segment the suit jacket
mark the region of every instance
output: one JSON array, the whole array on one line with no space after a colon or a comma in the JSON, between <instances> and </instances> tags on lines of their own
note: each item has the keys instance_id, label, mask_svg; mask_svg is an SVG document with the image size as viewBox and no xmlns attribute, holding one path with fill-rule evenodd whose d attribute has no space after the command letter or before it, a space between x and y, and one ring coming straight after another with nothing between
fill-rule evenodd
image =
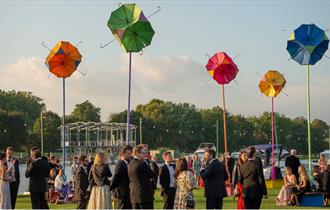
<instances>
[{"instance_id":1,"label":"suit jacket","mask_svg":"<svg viewBox=\"0 0 330 210\"><path fill-rule=\"evenodd\" d=\"M14 165L15 175L16 182L19 183L20 181L20 176L19 165L19 161L15 158L12 159L17 161L15 163ZM8 167L7 163L7 159L4 163L5 166Z\"/></svg>"},{"instance_id":2,"label":"suit jacket","mask_svg":"<svg viewBox=\"0 0 330 210\"><path fill-rule=\"evenodd\" d=\"M204 188L205 186L204 195L206 197L215 198L219 198L226 197L227 193L225 185L225 181L228 179L228 175L226 170L224 164L222 163L217 159L213 159L207 166L204 170L204 168L201 169L200 173L205 183Z\"/></svg>"},{"instance_id":3,"label":"suit jacket","mask_svg":"<svg viewBox=\"0 0 330 210\"><path fill-rule=\"evenodd\" d=\"M153 202L153 187L150 179L155 177L155 175L148 165L144 160L136 159L138 158L133 158L130 162L128 166L128 174L130 182L130 191L131 203L146 203Z\"/></svg>"},{"instance_id":4,"label":"suit jacket","mask_svg":"<svg viewBox=\"0 0 330 210\"><path fill-rule=\"evenodd\" d=\"M94 165L92 166L88 175L89 182L93 185L103 186L104 185L110 185L110 182L108 178L112 177L112 173L111 172L108 164L103 164L101 165Z\"/></svg>"},{"instance_id":5,"label":"suit jacket","mask_svg":"<svg viewBox=\"0 0 330 210\"><path fill-rule=\"evenodd\" d=\"M240 168L240 181L243 185L243 197L248 198L261 198L264 196L262 195L267 195L267 191L264 179L262 178L263 176L264 175L260 173L259 167L257 161L253 160L249 160L243 164Z\"/></svg>"},{"instance_id":6,"label":"suit jacket","mask_svg":"<svg viewBox=\"0 0 330 210\"><path fill-rule=\"evenodd\" d=\"M151 179L152 184L153 188L153 190L156 190L157 189L157 185L159 173L159 168L156 162L155 161L151 161L149 162L150 168L154 173L155 176L152 178Z\"/></svg>"},{"instance_id":7,"label":"suit jacket","mask_svg":"<svg viewBox=\"0 0 330 210\"><path fill-rule=\"evenodd\" d=\"M86 170L81 166L79 166L76 171L75 182L75 198L77 198L77 200L82 200L86 199L87 194L88 196L87 189L89 185L87 170Z\"/></svg>"},{"instance_id":8,"label":"suit jacket","mask_svg":"<svg viewBox=\"0 0 330 210\"><path fill-rule=\"evenodd\" d=\"M26 170L25 175L26 178L30 178L29 181L29 192L32 193L37 193L46 192L47 189L46 184L46 177L50 176L49 175L49 163L41 159L39 159L30 163L29 164Z\"/></svg>"},{"instance_id":9,"label":"suit jacket","mask_svg":"<svg viewBox=\"0 0 330 210\"><path fill-rule=\"evenodd\" d=\"M87 165L87 173L89 174L92 166L94 163L94 161L89 161Z\"/></svg>"},{"instance_id":10,"label":"suit jacket","mask_svg":"<svg viewBox=\"0 0 330 210\"><path fill-rule=\"evenodd\" d=\"M290 167L292 171L292 172L296 177L298 181L299 174L298 171L298 167L301 165L299 160L300 159L293 155L291 155L287 157L285 161L285 165L286 167Z\"/></svg>"},{"instance_id":11,"label":"suit jacket","mask_svg":"<svg viewBox=\"0 0 330 210\"><path fill-rule=\"evenodd\" d=\"M165 163L164 165L160 167L159 174L159 176L160 184L162 188L161 192L161 196L165 195L163 194L168 194L168 193L170 189L170 173L167 165ZM173 164L172 166L175 172L175 165Z\"/></svg>"},{"instance_id":12,"label":"suit jacket","mask_svg":"<svg viewBox=\"0 0 330 210\"><path fill-rule=\"evenodd\" d=\"M129 196L130 191L129 188L130 181L128 175L128 169L127 165L123 160L119 160L116 165L115 168L115 170L110 187L110 191L111 189L113 191L113 195L114 197L119 199L123 199L128 196Z\"/></svg>"}]
</instances>

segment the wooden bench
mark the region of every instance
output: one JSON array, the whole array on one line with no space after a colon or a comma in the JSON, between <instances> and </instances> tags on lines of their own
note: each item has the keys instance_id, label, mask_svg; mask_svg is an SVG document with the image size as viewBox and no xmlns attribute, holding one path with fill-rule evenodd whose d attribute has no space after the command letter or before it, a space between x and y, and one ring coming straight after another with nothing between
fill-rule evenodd
<instances>
[{"instance_id":1,"label":"wooden bench","mask_svg":"<svg viewBox=\"0 0 330 210\"><path fill-rule=\"evenodd\" d=\"M309 192L311 193L307 193L303 194L301 199L300 204L302 206L308 206L323 207L327 205L328 203L328 193L316 192L318 193Z\"/></svg>"}]
</instances>

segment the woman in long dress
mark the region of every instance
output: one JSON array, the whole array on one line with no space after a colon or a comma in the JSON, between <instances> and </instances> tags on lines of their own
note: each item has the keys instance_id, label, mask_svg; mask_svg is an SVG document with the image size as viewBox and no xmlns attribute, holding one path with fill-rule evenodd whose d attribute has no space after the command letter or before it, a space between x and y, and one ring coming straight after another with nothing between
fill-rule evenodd
<instances>
[{"instance_id":1,"label":"woman in long dress","mask_svg":"<svg viewBox=\"0 0 330 210\"><path fill-rule=\"evenodd\" d=\"M237 207L237 209L245 209L243 195L243 185L239 182L240 178L240 167L248 160L247 153L246 151L241 151L243 152L240 152L238 161L237 162L234 167L233 172L232 185L235 186L234 195L234 196L238 196Z\"/></svg>"},{"instance_id":2,"label":"woman in long dress","mask_svg":"<svg viewBox=\"0 0 330 210\"><path fill-rule=\"evenodd\" d=\"M174 205L174 209L193 209L195 206L195 202L193 192L194 187L195 189L195 181L192 173L188 168L188 164L186 159L185 158L181 158L176 161L176 168L175 173L176 185L177 189L176 191Z\"/></svg>"},{"instance_id":3,"label":"woman in long dress","mask_svg":"<svg viewBox=\"0 0 330 210\"><path fill-rule=\"evenodd\" d=\"M290 167L286 167L285 170L285 174L286 174L283 179L284 179L284 184L281 189L277 197L276 198L276 205L278 205L287 206L291 199L292 189L297 185L297 181L295 176L292 172L291 168Z\"/></svg>"},{"instance_id":4,"label":"woman in long dress","mask_svg":"<svg viewBox=\"0 0 330 210\"><path fill-rule=\"evenodd\" d=\"M0 209L12 209L11 202L10 189L10 185L9 183L12 179L13 178L8 175L11 174L11 168L8 172L6 166L5 167L4 163L6 156L4 153L0 153Z\"/></svg>"},{"instance_id":5,"label":"woman in long dress","mask_svg":"<svg viewBox=\"0 0 330 210\"><path fill-rule=\"evenodd\" d=\"M112 209L112 200L110 188L110 183L109 179L112 175L109 167L108 162L103 152L98 152L96 155L94 163L92 167L91 168L89 175L89 182L91 183L92 187L90 198L87 209Z\"/></svg>"}]
</instances>

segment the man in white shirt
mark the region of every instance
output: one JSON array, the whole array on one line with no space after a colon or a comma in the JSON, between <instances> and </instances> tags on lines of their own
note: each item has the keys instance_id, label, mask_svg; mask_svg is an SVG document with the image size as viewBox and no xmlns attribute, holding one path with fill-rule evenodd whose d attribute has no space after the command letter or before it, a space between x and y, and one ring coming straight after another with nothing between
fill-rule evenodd
<instances>
[{"instance_id":1,"label":"man in white shirt","mask_svg":"<svg viewBox=\"0 0 330 210\"><path fill-rule=\"evenodd\" d=\"M163 208L166 209L173 209L176 190L175 187L175 176L174 178L175 170L175 164L172 163L173 161L172 153L169 151L165 152L164 152L162 156L165 162L165 163L160 169L160 170L159 176L161 188L162 186L161 196L163 196L163 204L164 204Z\"/></svg>"}]
</instances>

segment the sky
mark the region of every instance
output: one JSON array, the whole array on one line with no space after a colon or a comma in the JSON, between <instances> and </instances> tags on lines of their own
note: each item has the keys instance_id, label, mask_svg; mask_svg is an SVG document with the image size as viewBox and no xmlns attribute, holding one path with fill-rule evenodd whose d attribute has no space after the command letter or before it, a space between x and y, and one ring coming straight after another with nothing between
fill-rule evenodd
<instances>
[{"instance_id":1,"label":"sky","mask_svg":"<svg viewBox=\"0 0 330 210\"><path fill-rule=\"evenodd\" d=\"M153 97L178 103L189 102L199 108L209 108L221 104L221 88L208 74L205 67L208 57L218 51L224 51L232 57L240 70L235 80L225 87L226 107L229 112L246 116L259 115L265 111L271 111L271 100L260 93L258 86L261 75L273 68L283 73L287 81L282 93L275 98L275 110L292 118L306 115L306 68L291 60L286 50L286 42L293 30L304 23L314 23L326 30L330 28L330 1L205 1L167 1L135 1L147 16L153 13L160 5L161 11L149 19L155 32L151 45L144 49L142 54L134 54L132 60L132 107L149 102ZM66 80L66 112L71 114L75 105L88 100L101 109L102 120L105 121L111 113L116 113L127 109L128 56L115 40L103 50L98 45L111 41L113 36L107 25L111 12L118 8L119 1L0 1L0 47L0 89L29 91L43 99L48 109L62 115L62 80L49 73L44 61L50 51L41 46L42 41L51 49L60 39L76 44L82 41L78 48L83 57L78 70L84 74L76 72ZM311 68L311 117L323 120L330 124L330 59L325 57ZM120 1L120 3L132 3L132 1ZM329 50L326 55L330 56Z\"/></svg>"}]
</instances>

